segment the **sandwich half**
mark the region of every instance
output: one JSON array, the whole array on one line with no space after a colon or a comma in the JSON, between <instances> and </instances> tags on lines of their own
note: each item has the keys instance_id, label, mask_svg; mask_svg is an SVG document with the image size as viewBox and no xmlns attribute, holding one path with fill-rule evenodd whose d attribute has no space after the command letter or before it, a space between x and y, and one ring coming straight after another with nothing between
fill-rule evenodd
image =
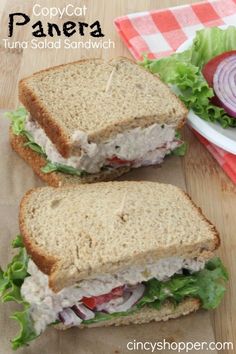
<instances>
[{"instance_id":1,"label":"sandwich half","mask_svg":"<svg viewBox=\"0 0 236 354\"><path fill-rule=\"evenodd\" d=\"M167 154L182 154L185 146L179 135L178 131L184 124L187 114L187 110L183 104L165 83L161 81L158 76L152 74L137 64L125 58L118 58L107 61L96 59L84 60L44 70L20 81L19 86L19 98L24 106L8 115L12 120L10 138L12 146L32 167L37 174L51 186L60 186L65 184L89 182L113 179L133 168L161 163Z\"/></svg>"},{"instance_id":2,"label":"sandwich half","mask_svg":"<svg viewBox=\"0 0 236 354\"><path fill-rule=\"evenodd\" d=\"M13 247L19 247L19 253L8 266L5 272L1 272L1 288L3 301L16 301L23 304L24 310L12 316L21 323L21 333L12 342L14 349L26 344L37 337L51 324L64 329L72 326L85 327L93 327L166 320L188 314L200 308L212 309L218 306L224 294L227 277L226 271L220 260L213 253L219 245L219 236L213 225L207 220L184 192L177 187L150 182L108 182L89 185L71 186L59 188L46 187L31 190L24 197L21 203L19 217L21 234L13 243Z\"/></svg>"}]
</instances>

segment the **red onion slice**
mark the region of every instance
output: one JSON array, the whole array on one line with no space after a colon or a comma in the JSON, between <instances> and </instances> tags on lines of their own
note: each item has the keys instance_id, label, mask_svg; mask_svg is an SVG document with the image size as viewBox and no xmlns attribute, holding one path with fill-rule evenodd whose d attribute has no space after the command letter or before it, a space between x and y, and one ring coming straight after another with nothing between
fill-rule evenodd
<instances>
[{"instance_id":1,"label":"red onion slice","mask_svg":"<svg viewBox=\"0 0 236 354\"><path fill-rule=\"evenodd\" d=\"M61 321L62 321L64 325L69 326L79 326L83 320L75 314L73 310L69 308L66 309L60 312L58 316Z\"/></svg>"},{"instance_id":2,"label":"red onion slice","mask_svg":"<svg viewBox=\"0 0 236 354\"><path fill-rule=\"evenodd\" d=\"M220 101L222 106L228 114L234 118L236 118L236 55L232 55L221 62L218 66L213 78L213 87L216 95Z\"/></svg>"},{"instance_id":3,"label":"red onion slice","mask_svg":"<svg viewBox=\"0 0 236 354\"><path fill-rule=\"evenodd\" d=\"M85 320L89 320L94 318L95 317L95 313L82 304L78 304L80 303L73 305L72 309L75 313L78 316L82 319Z\"/></svg>"}]
</instances>

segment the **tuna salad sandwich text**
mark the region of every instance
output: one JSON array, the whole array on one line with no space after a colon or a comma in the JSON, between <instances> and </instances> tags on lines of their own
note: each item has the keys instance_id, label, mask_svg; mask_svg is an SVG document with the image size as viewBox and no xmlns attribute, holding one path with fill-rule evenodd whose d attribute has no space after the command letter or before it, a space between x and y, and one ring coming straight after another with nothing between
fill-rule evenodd
<instances>
[{"instance_id":1,"label":"tuna salad sandwich text","mask_svg":"<svg viewBox=\"0 0 236 354\"><path fill-rule=\"evenodd\" d=\"M173 154L179 155L183 154L185 146L178 132L186 120L187 110L183 104L157 76L152 74L142 67L125 58L118 58L107 62L99 59L84 60L44 70L20 81L19 88L19 97L24 106L15 111L8 114L12 121L10 136L12 146L32 167L37 174L50 185L55 186L71 183L92 182L102 180L111 180L133 168L161 163L166 155Z\"/></svg>"},{"instance_id":2,"label":"tuna salad sandwich text","mask_svg":"<svg viewBox=\"0 0 236 354\"><path fill-rule=\"evenodd\" d=\"M12 341L12 347L16 349L27 344L42 334L48 326L54 325L58 328L68 328L74 326L81 328L166 320L188 314L200 308L213 309L219 305L225 291L225 283L228 277L226 271L219 258L215 257L214 252L220 243L218 234L213 225L206 219L183 191L174 186L149 182L109 182L90 185L86 184L68 187L56 188L49 187L34 189L28 192L21 202L19 218L21 235L13 241L13 247L18 248L18 253L4 271L0 270L0 289L3 302L15 301L23 306L23 311L15 313L12 317L19 321L21 328L19 335Z\"/></svg>"}]
</instances>

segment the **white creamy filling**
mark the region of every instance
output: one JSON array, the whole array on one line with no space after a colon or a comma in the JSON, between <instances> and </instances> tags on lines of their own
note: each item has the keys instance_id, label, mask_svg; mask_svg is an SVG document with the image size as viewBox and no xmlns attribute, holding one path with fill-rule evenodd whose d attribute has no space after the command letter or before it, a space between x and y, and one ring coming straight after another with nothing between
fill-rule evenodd
<instances>
[{"instance_id":1,"label":"white creamy filling","mask_svg":"<svg viewBox=\"0 0 236 354\"><path fill-rule=\"evenodd\" d=\"M135 265L113 274L103 274L94 278L89 278L78 283L73 286L62 289L59 293L54 293L49 287L48 280L48 276L41 272L32 260L29 260L28 269L30 276L25 279L21 289L21 293L23 297L31 306L31 314L34 324L36 333L39 334L44 331L48 324L52 323L57 320L58 313L64 309L72 306L84 297L89 297L101 295L109 293L112 289L126 284L133 285L155 278L161 281L166 281L172 276L177 273L181 273L183 268L187 269L192 272L196 272L204 268L206 262L189 259L183 259L179 257L171 257L154 262L150 261L144 266Z\"/></svg>"},{"instance_id":2,"label":"white creamy filling","mask_svg":"<svg viewBox=\"0 0 236 354\"><path fill-rule=\"evenodd\" d=\"M173 125L159 124L154 124L146 128L139 127L119 134L103 143L96 144L94 143L89 143L87 134L81 131L76 131L72 136L73 143L81 149L81 155L77 156L73 155L68 158L62 157L54 145L37 122L28 117L25 124L25 130L29 132L33 137L35 142L42 147L50 161L55 163L59 163L92 173L98 173L102 167L109 164L109 160L115 156L122 160L127 160L127 166L132 165L132 167L137 167L161 163L166 155L180 145L180 141L175 138L175 129ZM124 164L113 163L111 167L119 167Z\"/></svg>"}]
</instances>

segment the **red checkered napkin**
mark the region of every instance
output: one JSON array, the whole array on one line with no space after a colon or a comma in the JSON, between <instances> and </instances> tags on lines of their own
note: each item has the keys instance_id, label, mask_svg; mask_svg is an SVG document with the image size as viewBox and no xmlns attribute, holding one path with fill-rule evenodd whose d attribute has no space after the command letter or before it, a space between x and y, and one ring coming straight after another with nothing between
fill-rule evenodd
<instances>
[{"instance_id":1,"label":"red checkered napkin","mask_svg":"<svg viewBox=\"0 0 236 354\"><path fill-rule=\"evenodd\" d=\"M225 172L236 185L236 155L229 153L210 142L194 130L195 135L197 136L199 140L207 149L213 156L218 163L223 169Z\"/></svg>"},{"instance_id":2,"label":"red checkered napkin","mask_svg":"<svg viewBox=\"0 0 236 354\"><path fill-rule=\"evenodd\" d=\"M131 14L115 19L114 24L119 34L132 54L138 60L142 59L142 53L147 53L149 58L157 58L169 55L176 51L181 44L194 35L196 31L205 27L219 26L226 24L236 25L236 0L223 0L221 1L209 1L154 11L149 11ZM195 132L196 135L199 139L211 153L233 182L236 183L236 155L231 154L214 145Z\"/></svg>"}]
</instances>

